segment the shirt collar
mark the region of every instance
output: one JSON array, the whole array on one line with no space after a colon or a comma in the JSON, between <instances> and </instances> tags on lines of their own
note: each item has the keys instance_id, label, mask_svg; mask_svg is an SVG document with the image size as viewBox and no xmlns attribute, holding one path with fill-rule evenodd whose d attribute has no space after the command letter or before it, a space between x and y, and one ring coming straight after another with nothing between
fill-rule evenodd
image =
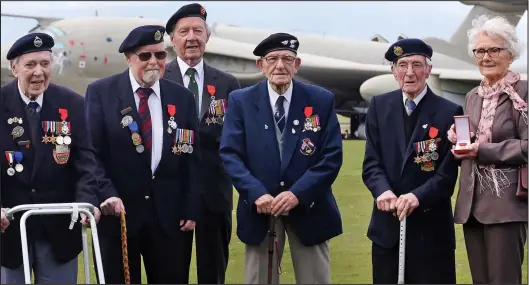
<instances>
[{"instance_id":1,"label":"shirt collar","mask_svg":"<svg viewBox=\"0 0 529 285\"><path fill-rule=\"evenodd\" d=\"M20 85L18 81L17 80L17 84L19 92L20 95L25 104L27 105L32 101L26 96L25 96L20 87ZM43 105L43 94L41 94L36 98L35 102L37 102L41 108Z\"/></svg>"},{"instance_id":2,"label":"shirt collar","mask_svg":"<svg viewBox=\"0 0 529 285\"><path fill-rule=\"evenodd\" d=\"M138 88L140 88L141 87L134 77L131 70L129 68L129 77L130 79L133 92L136 92ZM150 88L152 89L157 97L160 98L160 87L159 80L157 80Z\"/></svg>"},{"instance_id":3,"label":"shirt collar","mask_svg":"<svg viewBox=\"0 0 529 285\"><path fill-rule=\"evenodd\" d=\"M186 75L186 71L191 67L186 63L178 56L177 57L177 61L179 65L182 77L182 78ZM203 64L203 59L202 57L200 61L196 66L192 67L197 71L195 75L196 77L200 79L203 74L203 69L204 71Z\"/></svg>"},{"instance_id":4,"label":"shirt collar","mask_svg":"<svg viewBox=\"0 0 529 285\"><path fill-rule=\"evenodd\" d=\"M414 98L413 101L417 107L419 103L420 102L427 92L427 86L426 84L424 88L419 95ZM406 101L408 98L407 94L404 92L402 92L403 99L403 103L406 104Z\"/></svg>"},{"instance_id":5,"label":"shirt collar","mask_svg":"<svg viewBox=\"0 0 529 285\"><path fill-rule=\"evenodd\" d=\"M272 105L275 105L280 95L275 91L273 89L271 86L269 81L267 81L268 93L269 91L270 99ZM293 86L293 82L291 81L289 86L285 93L281 96L284 96L286 101L289 103L291 102L292 96Z\"/></svg>"}]
</instances>

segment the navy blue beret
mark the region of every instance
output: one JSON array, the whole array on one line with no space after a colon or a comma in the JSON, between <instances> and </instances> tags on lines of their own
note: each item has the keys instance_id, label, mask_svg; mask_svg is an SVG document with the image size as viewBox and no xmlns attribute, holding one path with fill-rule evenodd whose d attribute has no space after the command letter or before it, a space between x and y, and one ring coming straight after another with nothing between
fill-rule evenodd
<instances>
[{"instance_id":1,"label":"navy blue beret","mask_svg":"<svg viewBox=\"0 0 529 285\"><path fill-rule=\"evenodd\" d=\"M160 43L164 41L165 27L158 25L145 25L133 29L123 41L119 48L119 52L121 53L135 50L139 47L149 45L156 44Z\"/></svg>"},{"instance_id":2,"label":"navy blue beret","mask_svg":"<svg viewBox=\"0 0 529 285\"><path fill-rule=\"evenodd\" d=\"M287 33L275 33L266 38L262 42L257 45L253 52L254 55L262 57L270 52L278 50L289 50L297 53L297 49L299 48L299 43L298 39L294 36Z\"/></svg>"},{"instance_id":3,"label":"navy blue beret","mask_svg":"<svg viewBox=\"0 0 529 285\"><path fill-rule=\"evenodd\" d=\"M403 39L396 42L389 47L385 54L385 58L390 62L394 62L403 57L413 55L422 55L427 57L431 59L433 52L432 48L420 39L412 38Z\"/></svg>"},{"instance_id":4,"label":"navy blue beret","mask_svg":"<svg viewBox=\"0 0 529 285\"><path fill-rule=\"evenodd\" d=\"M176 12L174 13L168 21L166 25L166 29L167 33L171 34L175 25L180 19L188 17L197 17L202 18L205 22L207 18L207 13L204 7L197 3L192 3L194 4L189 4L182 7Z\"/></svg>"},{"instance_id":5,"label":"navy blue beret","mask_svg":"<svg viewBox=\"0 0 529 285\"><path fill-rule=\"evenodd\" d=\"M54 45L54 41L52 37L47 34L43 33L31 33L25 35L19 39L12 45L7 54L6 57L7 60L11 60L16 58L21 55L33 52L45 51L49 51L51 52Z\"/></svg>"}]
</instances>

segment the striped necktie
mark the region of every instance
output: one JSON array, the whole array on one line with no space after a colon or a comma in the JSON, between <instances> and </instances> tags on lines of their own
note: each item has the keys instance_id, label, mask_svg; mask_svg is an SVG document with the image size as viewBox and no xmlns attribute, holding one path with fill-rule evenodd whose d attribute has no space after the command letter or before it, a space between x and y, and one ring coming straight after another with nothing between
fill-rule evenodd
<instances>
[{"instance_id":1,"label":"striped necktie","mask_svg":"<svg viewBox=\"0 0 529 285\"><path fill-rule=\"evenodd\" d=\"M408 113L409 114L411 114L416 107L416 103L412 100L408 99L406 99L406 103L405 103L407 107Z\"/></svg>"},{"instance_id":2,"label":"striped necktie","mask_svg":"<svg viewBox=\"0 0 529 285\"><path fill-rule=\"evenodd\" d=\"M197 111L197 115L200 114L199 101L200 103L199 96L199 90L195 75L197 71L196 70L195 68L190 68L186 71L186 75L188 75L190 79L188 86L188 89L192 91L194 95L195 99L195 102Z\"/></svg>"},{"instance_id":3,"label":"striped necktie","mask_svg":"<svg viewBox=\"0 0 529 285\"><path fill-rule=\"evenodd\" d=\"M276 102L276 106L277 110L274 116L275 116L276 123L280 131L283 132L283 131L285 124L285 112L283 104L285 100L285 97L280 95Z\"/></svg>"},{"instance_id":4,"label":"striped necktie","mask_svg":"<svg viewBox=\"0 0 529 285\"><path fill-rule=\"evenodd\" d=\"M138 111L141 121L141 130L143 142L145 149L149 154L152 147L152 125L150 112L148 104L148 100L153 91L151 88L138 88L136 92L140 99Z\"/></svg>"}]
</instances>

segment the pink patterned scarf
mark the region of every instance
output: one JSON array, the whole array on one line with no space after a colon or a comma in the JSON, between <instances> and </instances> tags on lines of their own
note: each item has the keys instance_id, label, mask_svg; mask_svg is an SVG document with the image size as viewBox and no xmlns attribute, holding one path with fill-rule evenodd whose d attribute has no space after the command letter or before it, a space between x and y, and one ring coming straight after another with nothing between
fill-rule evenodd
<instances>
[{"instance_id":1,"label":"pink patterned scarf","mask_svg":"<svg viewBox=\"0 0 529 285\"><path fill-rule=\"evenodd\" d=\"M504 93L508 95L513 104L514 109L520 112L523 117L527 125L527 105L515 90L513 86L520 80L520 75L509 70L506 75L494 85L490 86L490 82L486 77L482 80L478 89L478 94L483 100L481 116L478 126L477 136L479 143L491 143L491 131L499 98ZM502 170L495 169L494 165L479 165L479 169L481 169L485 172L485 176L481 175L477 167L476 161L474 160L472 176L477 173L481 183L484 182L490 186L494 185L494 191L499 198L502 188L509 186L509 182Z\"/></svg>"}]
</instances>

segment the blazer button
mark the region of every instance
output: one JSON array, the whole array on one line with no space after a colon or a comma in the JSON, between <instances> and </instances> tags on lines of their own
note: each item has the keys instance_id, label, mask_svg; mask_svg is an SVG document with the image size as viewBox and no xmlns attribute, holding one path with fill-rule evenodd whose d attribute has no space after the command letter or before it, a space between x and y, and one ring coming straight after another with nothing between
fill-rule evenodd
<instances>
[{"instance_id":1,"label":"blazer button","mask_svg":"<svg viewBox=\"0 0 529 285\"><path fill-rule=\"evenodd\" d=\"M36 193L36 189L32 189L31 191L32 193Z\"/></svg>"},{"instance_id":2,"label":"blazer button","mask_svg":"<svg viewBox=\"0 0 529 285\"><path fill-rule=\"evenodd\" d=\"M312 202L310 206L310 208L312 208L314 204L314 202Z\"/></svg>"},{"instance_id":3,"label":"blazer button","mask_svg":"<svg viewBox=\"0 0 529 285\"><path fill-rule=\"evenodd\" d=\"M285 185L284 181L281 181L280 183L280 187L281 185L282 187Z\"/></svg>"},{"instance_id":4,"label":"blazer button","mask_svg":"<svg viewBox=\"0 0 529 285\"><path fill-rule=\"evenodd\" d=\"M150 197L149 196L145 196L145 198L147 201Z\"/></svg>"},{"instance_id":5,"label":"blazer button","mask_svg":"<svg viewBox=\"0 0 529 285\"><path fill-rule=\"evenodd\" d=\"M155 178L154 174L152 177L153 181Z\"/></svg>"}]
</instances>

